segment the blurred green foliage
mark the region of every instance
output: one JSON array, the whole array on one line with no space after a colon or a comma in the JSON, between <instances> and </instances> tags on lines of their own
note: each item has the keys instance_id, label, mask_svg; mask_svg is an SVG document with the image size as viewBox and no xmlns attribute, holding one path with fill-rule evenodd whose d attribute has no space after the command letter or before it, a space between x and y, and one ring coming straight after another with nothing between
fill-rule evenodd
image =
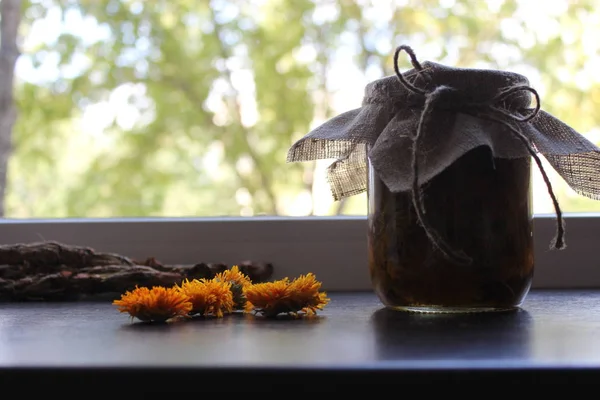
<instances>
[{"instance_id":1,"label":"blurred green foliage","mask_svg":"<svg viewBox=\"0 0 600 400\"><path fill-rule=\"evenodd\" d=\"M543 108L592 138L600 124L600 40L600 11L595 0L533 2L525 0L408 0L398 1L338 0L155 0L151 2L124 0L29 0L24 3L20 46L23 53L17 67L16 99L19 113L13 136L14 150L10 160L5 216L18 218L65 217L297 215L365 214L364 195L333 204L324 185L322 165L310 163L286 164L288 147L322 120L360 105L364 83L391 73L391 52L398 44L410 44L421 58L457 66L499 68L524 73L543 96ZM553 176L561 204L566 211L592 211L600 208L599 203L572 195L560 178ZM553 211L541 202L538 211ZM547 195L542 185L539 196Z\"/></svg>"}]
</instances>

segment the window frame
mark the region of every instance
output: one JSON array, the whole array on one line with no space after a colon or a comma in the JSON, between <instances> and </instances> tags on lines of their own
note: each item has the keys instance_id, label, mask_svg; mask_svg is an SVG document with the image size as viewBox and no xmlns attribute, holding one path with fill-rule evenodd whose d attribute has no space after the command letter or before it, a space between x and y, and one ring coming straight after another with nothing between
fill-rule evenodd
<instances>
[{"instance_id":1,"label":"window frame","mask_svg":"<svg viewBox=\"0 0 600 400\"><path fill-rule=\"evenodd\" d=\"M327 291L359 291L371 289L368 272L365 217L340 216L336 217L259 217L237 218L134 218L112 219L37 219L17 220L7 219L0 221L0 244L10 244L55 241L66 244L90 247L97 251L117 253L136 259L153 257L166 264L194 264L200 262L221 262L231 265L247 260L271 262L274 267L274 278L291 277L313 271ZM600 288L600 271L594 258L596 248L600 245L600 214L565 214L567 249L551 251L549 246L555 232L556 223L554 215L534 215L535 270L533 288Z\"/></svg>"}]
</instances>

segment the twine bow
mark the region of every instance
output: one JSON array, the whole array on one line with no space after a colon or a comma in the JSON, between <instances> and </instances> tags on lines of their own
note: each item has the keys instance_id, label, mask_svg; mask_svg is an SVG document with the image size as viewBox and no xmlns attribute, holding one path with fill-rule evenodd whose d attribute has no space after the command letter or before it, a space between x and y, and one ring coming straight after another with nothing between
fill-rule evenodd
<instances>
[{"instance_id":1,"label":"twine bow","mask_svg":"<svg viewBox=\"0 0 600 400\"><path fill-rule=\"evenodd\" d=\"M536 152L533 143L523 133L516 123L525 123L535 118L540 110L540 97L536 90L526 85L517 85L499 90L492 98L482 101L471 101L466 96L456 89L449 86L441 85L435 87L431 90L425 90L414 85L406 80L399 70L398 61L399 54L404 51L409 55L412 65L418 74L424 70L410 46L402 45L396 48L394 55L394 69L397 77L403 86L408 90L422 98L423 105L417 129L412 139L411 159L412 177L412 201L419 221L432 244L448 259L458 264L467 265L472 263L472 259L461 250L454 250L431 225L427 219L423 196L419 181L419 173L418 150L423 132L427 130L435 108L450 109L481 118L497 122L505 126L517 138L521 141L535 161L545 183L555 209L557 224L557 233L550 247L556 249L562 249L566 246L564 241L565 225L561 210L549 179ZM530 92L536 99L535 108L522 110L530 112L523 114L518 110L509 110L504 106L504 102L508 97L522 91Z\"/></svg>"}]
</instances>

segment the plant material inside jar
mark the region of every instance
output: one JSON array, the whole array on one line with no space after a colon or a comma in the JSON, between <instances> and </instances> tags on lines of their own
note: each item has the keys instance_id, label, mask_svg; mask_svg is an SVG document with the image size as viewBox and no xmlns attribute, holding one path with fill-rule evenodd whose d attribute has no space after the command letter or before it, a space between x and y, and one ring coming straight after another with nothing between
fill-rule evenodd
<instances>
[{"instance_id":1,"label":"plant material inside jar","mask_svg":"<svg viewBox=\"0 0 600 400\"><path fill-rule=\"evenodd\" d=\"M479 147L467 153L423 186L423 199L429 223L451 247L463 252L473 260L470 265L456 265L434 247L419 223L410 192L391 193L371 168L369 176L369 228L368 233L370 274L375 291L385 305L398 308L443 308L496 309L510 309L520 305L530 288L534 268L530 175L531 160L527 157L508 159L493 158L488 147Z\"/></svg>"}]
</instances>

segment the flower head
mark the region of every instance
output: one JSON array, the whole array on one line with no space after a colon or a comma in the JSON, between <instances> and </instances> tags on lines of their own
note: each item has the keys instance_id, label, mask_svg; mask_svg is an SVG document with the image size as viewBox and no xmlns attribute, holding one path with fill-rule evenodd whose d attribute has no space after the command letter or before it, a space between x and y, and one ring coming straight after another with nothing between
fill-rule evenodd
<instances>
[{"instance_id":1,"label":"flower head","mask_svg":"<svg viewBox=\"0 0 600 400\"><path fill-rule=\"evenodd\" d=\"M224 313L231 313L234 305L230 282L216 280L214 279L209 280L205 279L195 279L191 281L187 280L179 286L175 286L177 290L189 297L192 307L190 314L198 314L202 316L213 315L217 317L223 317Z\"/></svg>"},{"instance_id":2,"label":"flower head","mask_svg":"<svg viewBox=\"0 0 600 400\"><path fill-rule=\"evenodd\" d=\"M214 280L231 283L231 288L235 309L244 309L246 302L246 298L244 294L244 288L252 285L251 279L246 275L240 271L238 266L235 265L231 268L215 275Z\"/></svg>"},{"instance_id":3,"label":"flower head","mask_svg":"<svg viewBox=\"0 0 600 400\"><path fill-rule=\"evenodd\" d=\"M241 272L238 266L234 265L229 269L217 274L214 279L221 281L230 282L234 284L237 284L243 287L253 284L251 280L248 276Z\"/></svg>"},{"instance_id":4,"label":"flower head","mask_svg":"<svg viewBox=\"0 0 600 400\"><path fill-rule=\"evenodd\" d=\"M301 276L291 281L287 278L278 281L255 284L243 289L247 299L246 310L251 311L253 310L266 316L271 317L284 313L296 315L300 312L310 315L316 314L317 310L321 310L329 301L325 292L319 292L321 285L316 279L313 273Z\"/></svg>"},{"instance_id":5,"label":"flower head","mask_svg":"<svg viewBox=\"0 0 600 400\"><path fill-rule=\"evenodd\" d=\"M132 318L136 317L142 321L149 322L153 321L158 322L164 322L176 316L184 316L188 314L192 308L192 304L189 300L189 297L173 288L167 288L159 286L155 286L150 289L146 287L136 287L133 291L128 291L121 296L120 300L114 300L113 304L117 306L120 312L126 312L130 314Z\"/></svg>"}]
</instances>

